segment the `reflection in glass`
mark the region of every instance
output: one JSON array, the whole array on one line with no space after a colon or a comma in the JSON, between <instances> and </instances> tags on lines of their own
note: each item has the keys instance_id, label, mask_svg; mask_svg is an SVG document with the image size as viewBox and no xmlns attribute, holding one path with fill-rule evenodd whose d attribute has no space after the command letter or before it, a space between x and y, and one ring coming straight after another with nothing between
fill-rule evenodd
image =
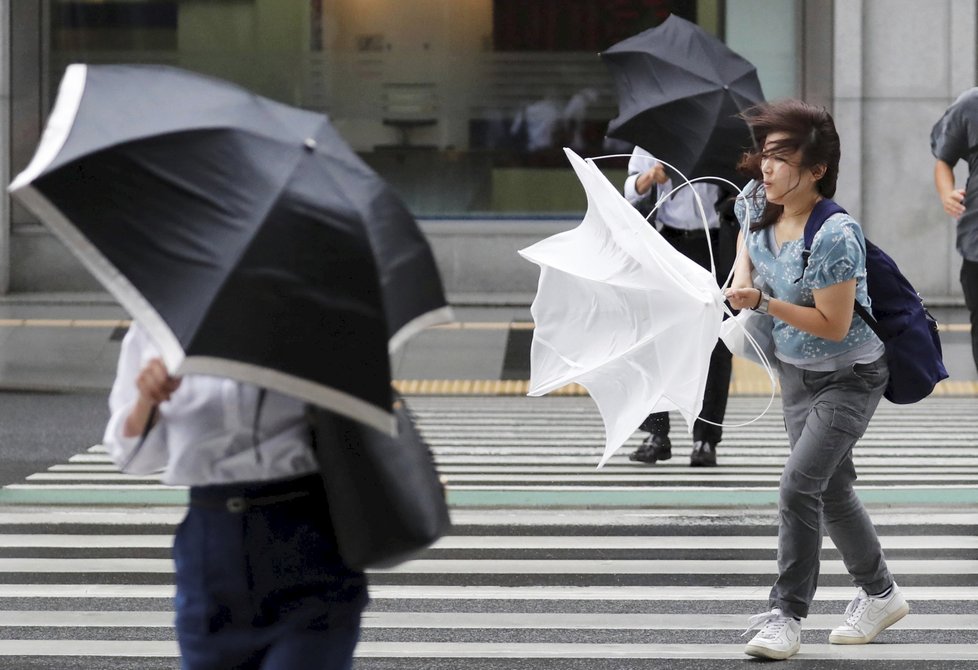
<instances>
[{"instance_id":1,"label":"reflection in glass","mask_svg":"<svg viewBox=\"0 0 978 670\"><path fill-rule=\"evenodd\" d=\"M416 0L409 3L381 0L50 0L50 53L46 91L50 103L67 63L162 63L198 71L234 81L272 99L326 113L353 148L396 188L416 215L434 218L578 215L585 205L583 195L561 149L569 145L585 157L631 150L606 142L603 132L617 111L613 82L596 53L622 38L658 24L671 12L719 27L720 0ZM608 177L620 184L627 159L601 163Z\"/></svg>"}]
</instances>

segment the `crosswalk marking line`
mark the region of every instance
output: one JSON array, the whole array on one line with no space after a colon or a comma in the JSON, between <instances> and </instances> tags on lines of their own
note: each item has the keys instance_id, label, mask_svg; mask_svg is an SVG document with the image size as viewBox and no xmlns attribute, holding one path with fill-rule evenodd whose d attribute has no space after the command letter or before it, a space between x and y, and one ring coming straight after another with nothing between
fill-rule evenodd
<instances>
[{"instance_id":1,"label":"crosswalk marking line","mask_svg":"<svg viewBox=\"0 0 978 670\"><path fill-rule=\"evenodd\" d=\"M525 444L492 442L484 440L465 442L458 439L441 444L436 441L427 441L436 453L443 452L447 454L460 453L493 454L497 456L528 454L557 455L593 455L602 445L604 441L577 442L570 444L564 440L556 440L553 445L542 444L541 440L526 440ZM932 446L920 446L917 442L905 447L897 445L890 441L885 447L877 448L868 444L857 445L855 457L884 457L888 458L917 457L959 457L969 464L974 464L974 444L965 439L965 445L960 447ZM789 452L787 443L770 446L765 446L755 441L742 445L724 442L717 448L720 454L728 453L737 455L786 457Z\"/></svg>"},{"instance_id":2,"label":"crosswalk marking line","mask_svg":"<svg viewBox=\"0 0 978 670\"><path fill-rule=\"evenodd\" d=\"M744 516L743 510L726 508L699 508L692 513L687 506L678 507L609 509L601 508L555 509L545 510L529 507L514 507L502 509L458 508L451 510L453 524L469 526L496 526L505 525L520 529L530 526L542 527L561 526L621 526L705 523L711 526L720 523L736 527L767 527L773 531L777 524L777 509L759 508ZM978 525L978 512L934 510L912 506L900 509L890 505L873 510L872 517L877 527L900 525Z\"/></svg>"},{"instance_id":3,"label":"crosswalk marking line","mask_svg":"<svg viewBox=\"0 0 978 670\"><path fill-rule=\"evenodd\" d=\"M725 459L721 466L714 470L704 473L693 470L686 464L669 465L660 462L653 466L631 462L625 463L620 460L608 462L600 472L608 474L649 475L679 475L728 479L743 475L781 475L782 465L742 465L730 459ZM595 475L594 463L571 464L549 463L539 465L531 464L492 465L493 460L485 460L477 464L445 462L439 463L439 471L443 474L560 474ZM978 466L963 466L952 463L942 467L889 465L883 466L864 465L858 469L860 477L869 476L899 475L910 473L929 475L978 475ZM49 468L48 472L96 473L117 471L114 465L95 469L88 465L56 465Z\"/></svg>"},{"instance_id":4,"label":"crosswalk marking line","mask_svg":"<svg viewBox=\"0 0 978 670\"><path fill-rule=\"evenodd\" d=\"M691 480L697 482L744 482L753 481L776 484L780 481L780 476L747 475L735 472L717 473L712 472L705 474L698 472L686 474L659 473L650 471L645 473L625 474L570 475L560 474L536 474L524 473L502 474L477 474L443 473L452 481L463 482L467 481L496 482L504 483L513 481L534 482L538 481L561 482L619 482L648 480L673 482ZM872 481L890 481L897 482L912 481L957 482L978 482L978 475L950 473L946 475L907 473L879 475L860 473L859 480L864 483Z\"/></svg>"},{"instance_id":5,"label":"crosswalk marking line","mask_svg":"<svg viewBox=\"0 0 978 670\"><path fill-rule=\"evenodd\" d=\"M132 658L171 658L180 656L176 641L101 640L49 640L33 639L31 640L0 640L0 656L49 657L89 657Z\"/></svg>"},{"instance_id":6,"label":"crosswalk marking line","mask_svg":"<svg viewBox=\"0 0 978 670\"><path fill-rule=\"evenodd\" d=\"M647 613L629 614L549 612L543 613L504 612L482 613L458 612L365 612L362 618L362 627L374 629L515 629L646 630L743 630L751 612L746 607L743 614L712 614L708 616L670 613L666 614ZM169 628L174 625L174 611L126 611L94 610L88 611L15 610L0 612L0 628L34 627L39 628L75 627L82 628L129 628L134 627ZM959 615L912 614L891 627L895 630L978 630L978 618ZM804 630L829 630L839 625L843 617L841 613L811 615L804 620Z\"/></svg>"},{"instance_id":7,"label":"crosswalk marking line","mask_svg":"<svg viewBox=\"0 0 978 670\"><path fill-rule=\"evenodd\" d=\"M616 486L612 487L581 485L527 485L523 486L515 484L497 485L468 485L458 484L449 487L450 490L461 491L493 491L502 492L513 491L556 492L579 491L598 491L603 492L614 491L626 493L633 492L644 492L652 494L656 492L708 492L723 493L746 492L770 492L778 488L773 486L742 486L716 487L699 485L681 486L663 486L652 488L645 486ZM956 490L968 492L978 490L978 485L960 485L936 486L908 484L888 486L866 485L856 487L857 493L863 492L899 490L903 491L918 490ZM60 488L57 484L49 487ZM49 488L39 486L35 488Z\"/></svg>"},{"instance_id":8,"label":"crosswalk marking line","mask_svg":"<svg viewBox=\"0 0 978 670\"><path fill-rule=\"evenodd\" d=\"M580 474L593 475L595 471L594 466L567 464L510 464L502 465L451 463L439 464L439 470L457 473L533 473ZM641 464L618 462L610 462L602 468L602 472L622 474L646 473L697 476L698 472L682 461L675 465L659 462L653 466ZM888 465L886 466L865 466L860 469L860 475L867 474L881 475L907 473L942 474L949 472L948 466L937 467ZM707 473L708 476L732 477L740 474L759 475L780 474L783 468L777 465L743 465L735 467L727 465L719 467L714 471ZM950 472L959 473L978 474L978 466L956 466Z\"/></svg>"},{"instance_id":9,"label":"crosswalk marking line","mask_svg":"<svg viewBox=\"0 0 978 670\"><path fill-rule=\"evenodd\" d=\"M379 642L365 641L358 645L354 655L360 658L493 658L536 659L541 658L632 659L707 659L734 658L746 660L743 644L598 644L576 643L495 643ZM978 659L978 644L903 644L837 645L804 643L800 653L794 657L796 662L805 659L858 660L902 660L925 661Z\"/></svg>"},{"instance_id":10,"label":"crosswalk marking line","mask_svg":"<svg viewBox=\"0 0 978 670\"><path fill-rule=\"evenodd\" d=\"M541 613L507 612L477 613L463 612L365 612L362 621L364 628L403 628L526 629L659 630L731 630L742 631L746 626L746 620L753 612L745 606L743 614L712 614L705 616L700 614L652 613L626 614L546 612ZM957 614L911 614L895 624L891 629L916 630L978 630L978 618ZM832 630L844 620L843 612L835 614L823 614L809 615L804 621L804 630ZM0 625L4 625L1 612Z\"/></svg>"},{"instance_id":11,"label":"crosswalk marking line","mask_svg":"<svg viewBox=\"0 0 978 670\"><path fill-rule=\"evenodd\" d=\"M646 559L416 559L391 568L372 571L381 574L454 574L539 575L568 574L581 575L632 574L660 575L665 574L696 575L717 574L738 575L777 574L776 559L766 560L708 560L694 559L682 560ZM889 559L886 564L896 575L937 574L971 575L978 574L978 560L936 559ZM822 561L821 575L849 575L848 571L840 561ZM21 559L0 559L0 572L10 570L5 568L6 561L17 562ZM34 563L56 559L33 559ZM43 566L35 565L34 570L41 571ZM31 561L25 561L25 569ZM130 559L134 561L153 559ZM86 559L65 559L84 561Z\"/></svg>"},{"instance_id":12,"label":"crosswalk marking line","mask_svg":"<svg viewBox=\"0 0 978 670\"><path fill-rule=\"evenodd\" d=\"M109 534L89 535L63 534L56 535L52 534L0 534L0 548L169 548L173 541L173 536L168 534L118 535Z\"/></svg>"},{"instance_id":13,"label":"crosswalk marking line","mask_svg":"<svg viewBox=\"0 0 978 670\"><path fill-rule=\"evenodd\" d=\"M746 601L767 603L770 586L460 586L430 585L390 585L377 584L369 586L372 601L391 600L447 601L458 600L581 601L629 602L636 601ZM77 598L124 598L173 599L176 589L171 585L111 584L0 584L0 598L72 599ZM908 601L972 602L978 600L978 587L958 586L901 586L901 590ZM854 587L819 586L814 601L843 603L843 608L857 593Z\"/></svg>"},{"instance_id":14,"label":"crosswalk marking line","mask_svg":"<svg viewBox=\"0 0 978 670\"><path fill-rule=\"evenodd\" d=\"M539 493L552 492L616 492L620 494L643 493L653 497L658 493L695 492L711 492L719 494L748 493L768 493L777 489L774 485L769 486L747 485L717 487L704 485L700 483L684 486L667 486L627 485L605 486L594 484L566 484L560 485L538 484L520 484L527 480L514 478L506 481L516 483L480 484L450 484L448 491L495 492L499 493L527 491ZM54 491L79 491L125 493L162 491L173 494L174 501L182 494L187 495L186 487L148 484L136 486L123 485L43 483L39 484L20 484L3 487L5 491L35 492ZM864 485L858 487L856 492L891 491L951 491L966 492L978 491L978 484L954 484L933 485L924 484Z\"/></svg>"},{"instance_id":15,"label":"crosswalk marking line","mask_svg":"<svg viewBox=\"0 0 978 670\"><path fill-rule=\"evenodd\" d=\"M138 514L133 514L131 508L105 509L94 511L89 507L79 508L66 505L61 509L31 507L23 504L20 512L10 512L0 511L0 525L24 525L35 526L43 524L54 524L69 527L74 525L93 524L113 526L117 525L152 526L173 526L180 522L186 510L169 507L165 508L141 508Z\"/></svg>"},{"instance_id":16,"label":"crosswalk marking line","mask_svg":"<svg viewBox=\"0 0 978 670\"><path fill-rule=\"evenodd\" d=\"M754 549L773 550L777 548L778 538L772 535L766 536L738 535L710 536L671 535L656 536L586 535L560 536L538 535L489 536L485 535L449 535L435 542L432 549L581 549L621 550L625 549L648 550L679 549ZM885 550L908 549L978 549L978 537L954 536L890 536L879 534L879 540ZM823 549L835 548L831 538L827 537L823 541ZM31 536L23 536L28 543ZM10 542L4 537L4 545Z\"/></svg>"},{"instance_id":17,"label":"crosswalk marking line","mask_svg":"<svg viewBox=\"0 0 978 670\"><path fill-rule=\"evenodd\" d=\"M750 600L767 602L770 592L770 586L521 586L370 585L371 599L414 600L524 600L639 601L710 600L727 601ZM966 602L978 600L978 587L958 586L937 587L931 586L900 586L907 601L959 601ZM814 596L814 601L841 602L849 603L855 595L856 589L850 586L842 587L820 586Z\"/></svg>"},{"instance_id":18,"label":"crosswalk marking line","mask_svg":"<svg viewBox=\"0 0 978 670\"><path fill-rule=\"evenodd\" d=\"M501 658L511 659L555 658L616 659L716 659L729 658L744 659L743 644L697 644L689 645L667 644L505 643L364 642L358 644L353 656L360 658ZM144 658L174 658L179 656L178 644L174 641L96 640L0 640L0 656ZM857 646L849 645L805 644L795 660L912 660L916 661L971 660L978 659L978 646L971 644L877 644Z\"/></svg>"},{"instance_id":19,"label":"crosswalk marking line","mask_svg":"<svg viewBox=\"0 0 978 670\"><path fill-rule=\"evenodd\" d=\"M0 627L14 628L27 627L174 627L174 613L170 611L105 611L101 610L87 611L65 611L43 610L33 611L16 610L12 611L0 611Z\"/></svg>"},{"instance_id":20,"label":"crosswalk marking line","mask_svg":"<svg viewBox=\"0 0 978 670\"><path fill-rule=\"evenodd\" d=\"M615 550L730 549L776 550L778 537L745 535L705 536L666 535L656 536L581 535L565 536L533 535L500 536L472 535L449 535L435 542L431 548L435 550L464 550L487 549L502 550L551 549L586 550L592 549ZM174 538L169 534L120 535L116 534L0 534L0 548L169 548ZM921 535L917 536L895 536L879 535L884 550L911 549L978 549L978 537ZM823 548L831 550L835 546L827 536L823 541Z\"/></svg>"},{"instance_id":21,"label":"crosswalk marking line","mask_svg":"<svg viewBox=\"0 0 978 670\"><path fill-rule=\"evenodd\" d=\"M693 513L685 506L680 508L632 509L560 509L546 510L512 507L501 510L485 508L454 508L450 512L455 525L480 526L498 526L502 523L516 527L535 526L541 527L595 525L599 526L685 524L705 520L710 523L719 520L745 527L767 526L774 529L776 511L768 508L754 510L753 515L742 521L742 511L725 508L700 508ZM155 527L173 527L181 521L186 511L181 507L141 508L139 515L133 515L131 508L106 506L97 511L87 507L64 505L57 508L18 505L16 513L0 510L0 526L36 526L44 524L63 525L66 529L76 525L94 524L111 526L124 525ZM906 525L978 525L978 514L972 512L922 511L917 508L901 510L888 506L873 511L873 518L878 527L897 524Z\"/></svg>"},{"instance_id":22,"label":"crosswalk marking line","mask_svg":"<svg viewBox=\"0 0 978 670\"><path fill-rule=\"evenodd\" d=\"M11 484L2 488L5 490L11 490L15 491L24 490L76 490L80 489L89 490L109 490L118 492L131 491L161 490L166 491L188 491L190 488L183 486L173 486L162 484L141 484L137 486L130 485L110 484L93 484L89 485L69 484L46 484L42 485L20 484Z\"/></svg>"},{"instance_id":23,"label":"crosswalk marking line","mask_svg":"<svg viewBox=\"0 0 978 670\"><path fill-rule=\"evenodd\" d=\"M78 473L46 472L31 474L24 479L27 481L64 481L93 480L107 482L147 482L160 483L160 476L147 476L133 475L116 472L92 472L88 474Z\"/></svg>"},{"instance_id":24,"label":"crosswalk marking line","mask_svg":"<svg viewBox=\"0 0 978 670\"><path fill-rule=\"evenodd\" d=\"M58 599L73 598L140 598L172 600L175 595L175 587L171 585L111 584L0 584L0 598L54 598Z\"/></svg>"},{"instance_id":25,"label":"crosswalk marking line","mask_svg":"<svg viewBox=\"0 0 978 670\"><path fill-rule=\"evenodd\" d=\"M545 474L518 472L510 473L456 473L440 471L449 482L478 482L484 485L492 483L571 482L582 484L593 484L631 482L638 484L645 482L683 482L687 481L720 483L727 482L759 483L777 485L781 477L777 472L769 475L745 474L732 471L721 472L713 471L707 472L697 471L689 474L660 472L650 469L644 472L626 473L569 474L561 473ZM36 473L25 478L32 483L65 482L81 483L86 482L97 484L116 481L131 482L141 481L159 483L159 477L136 477L111 473ZM864 485L871 482L936 482L951 484L978 482L978 475L952 472L945 474L904 473L876 475L861 472L859 478Z\"/></svg>"},{"instance_id":26,"label":"crosswalk marking line","mask_svg":"<svg viewBox=\"0 0 978 670\"><path fill-rule=\"evenodd\" d=\"M0 558L0 573L109 573L169 574L173 572L173 563L171 559L140 558L116 558L108 557L93 559L84 558L70 559L44 558Z\"/></svg>"},{"instance_id":27,"label":"crosswalk marking line","mask_svg":"<svg viewBox=\"0 0 978 670\"><path fill-rule=\"evenodd\" d=\"M867 468L883 466L898 467L909 472L918 466L941 465L948 471L978 466L978 457L972 458L922 457L862 457L857 455L854 461L857 468L861 471ZM571 466L592 472L597 471L597 450L579 456L558 454L528 455L507 455L505 460L512 467L541 464ZM735 455L721 451L718 456L718 469L722 471L735 471L744 466L764 466L782 469L788 454L771 456L739 454ZM461 452L436 454L436 462L439 467L461 465L475 467L501 460L491 458L491 454ZM627 454L620 454L611 459L605 468L633 468L656 472L659 468L684 467L689 471L689 465L638 465L627 460Z\"/></svg>"},{"instance_id":28,"label":"crosswalk marking line","mask_svg":"<svg viewBox=\"0 0 978 670\"><path fill-rule=\"evenodd\" d=\"M435 542L430 549L437 550L465 550L486 549L499 550L552 549L585 550L599 548L603 550L658 550L717 549L776 550L777 538L773 536L612 536L608 535L542 536L478 536L447 536ZM44 534L30 535L0 534L0 548L170 548L173 539L172 535L106 535ZM880 542L886 550L910 549L978 549L978 537L950 536L904 536L894 537L879 535ZM829 537L824 539L822 548L831 549L835 546Z\"/></svg>"}]
</instances>

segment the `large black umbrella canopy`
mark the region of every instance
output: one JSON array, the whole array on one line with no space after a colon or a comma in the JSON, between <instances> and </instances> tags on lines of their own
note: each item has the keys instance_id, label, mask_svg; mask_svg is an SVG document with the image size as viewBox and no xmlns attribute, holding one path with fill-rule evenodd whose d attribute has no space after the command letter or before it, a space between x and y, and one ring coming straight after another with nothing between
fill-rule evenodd
<instances>
[{"instance_id":1,"label":"large black umbrella canopy","mask_svg":"<svg viewBox=\"0 0 978 670\"><path fill-rule=\"evenodd\" d=\"M414 218L382 179L354 154L323 115L278 104L227 82L166 66L71 66L67 69L53 110L33 161L11 184L9 191L54 231L156 341L171 372L222 375L292 395L385 430L393 426L389 352L423 327L451 318L431 251Z\"/></svg>"},{"instance_id":2,"label":"large black umbrella canopy","mask_svg":"<svg viewBox=\"0 0 978 670\"><path fill-rule=\"evenodd\" d=\"M671 14L662 24L615 44L600 55L615 79L619 102L619 115L609 123L606 135L638 145L676 168L688 177L719 176L741 184L745 179L734 169L743 152L754 145L747 123L736 116L742 110L764 101L755 66L695 24Z\"/></svg>"}]
</instances>

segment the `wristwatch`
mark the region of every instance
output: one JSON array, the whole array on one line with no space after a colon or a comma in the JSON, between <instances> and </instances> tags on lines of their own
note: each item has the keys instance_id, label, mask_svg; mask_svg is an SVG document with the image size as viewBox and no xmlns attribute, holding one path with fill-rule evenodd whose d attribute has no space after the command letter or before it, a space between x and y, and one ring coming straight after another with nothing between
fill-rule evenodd
<instances>
[{"instance_id":1,"label":"wristwatch","mask_svg":"<svg viewBox=\"0 0 978 670\"><path fill-rule=\"evenodd\" d=\"M764 315L768 314L769 305L771 298L768 294L760 290L760 298L757 305L754 309L756 313Z\"/></svg>"}]
</instances>

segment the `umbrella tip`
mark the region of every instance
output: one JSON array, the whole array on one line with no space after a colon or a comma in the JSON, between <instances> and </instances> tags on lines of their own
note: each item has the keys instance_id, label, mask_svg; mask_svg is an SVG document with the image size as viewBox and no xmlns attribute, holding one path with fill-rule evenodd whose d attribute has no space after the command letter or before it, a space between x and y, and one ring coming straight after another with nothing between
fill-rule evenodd
<instances>
[{"instance_id":1,"label":"umbrella tip","mask_svg":"<svg viewBox=\"0 0 978 670\"><path fill-rule=\"evenodd\" d=\"M307 138L304 142L304 146L308 151L312 151L316 149L317 144L316 140L312 138Z\"/></svg>"}]
</instances>

